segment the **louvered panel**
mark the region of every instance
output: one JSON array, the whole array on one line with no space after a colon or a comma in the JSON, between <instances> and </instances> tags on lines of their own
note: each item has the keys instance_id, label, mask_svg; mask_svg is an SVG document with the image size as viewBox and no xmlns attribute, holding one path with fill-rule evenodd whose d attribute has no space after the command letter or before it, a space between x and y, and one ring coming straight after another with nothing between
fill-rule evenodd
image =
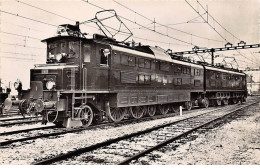
<instances>
[{"instance_id":1,"label":"louvered panel","mask_svg":"<svg viewBox=\"0 0 260 168\"><path fill-rule=\"evenodd\" d=\"M121 83L136 83L136 74L133 72L122 72L120 73Z\"/></svg>"}]
</instances>

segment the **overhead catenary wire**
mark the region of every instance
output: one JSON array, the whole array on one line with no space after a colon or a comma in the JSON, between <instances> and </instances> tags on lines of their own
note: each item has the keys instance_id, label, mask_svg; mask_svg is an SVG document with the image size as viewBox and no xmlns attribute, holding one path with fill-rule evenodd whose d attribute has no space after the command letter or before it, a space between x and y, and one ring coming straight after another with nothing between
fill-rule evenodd
<instances>
[{"instance_id":1,"label":"overhead catenary wire","mask_svg":"<svg viewBox=\"0 0 260 168\"><path fill-rule=\"evenodd\" d=\"M2 10L0 10L0 12L14 16L29 20L43 24L55 27L57 27L57 25L52 24L41 21L27 17L20 15L17 13L17 14L10 12Z\"/></svg>"},{"instance_id":2,"label":"overhead catenary wire","mask_svg":"<svg viewBox=\"0 0 260 168\"><path fill-rule=\"evenodd\" d=\"M36 6L34 5L32 5L28 3L22 1L16 0L15 1L19 2L17 3L22 3L23 4L31 7L45 12L59 17L70 21L76 22L76 20L74 19L69 18L64 16L50 11ZM86 25L86 26L91 27L97 29L99 28L90 25Z\"/></svg>"},{"instance_id":3,"label":"overhead catenary wire","mask_svg":"<svg viewBox=\"0 0 260 168\"><path fill-rule=\"evenodd\" d=\"M139 39L147 41L160 43L164 44L175 45L183 46L187 46L187 45L172 43L166 42L155 40L148 39L136 36L131 36L137 39ZM117 30L109 26L105 26L107 27L115 31ZM118 33L124 36L128 36L124 33Z\"/></svg>"},{"instance_id":4,"label":"overhead catenary wire","mask_svg":"<svg viewBox=\"0 0 260 168\"><path fill-rule=\"evenodd\" d=\"M155 40L148 39L135 36L133 36L134 38L148 41L153 42L162 43L163 44L176 45L182 46L186 46L188 45L179 44L166 42Z\"/></svg>"},{"instance_id":5,"label":"overhead catenary wire","mask_svg":"<svg viewBox=\"0 0 260 168\"><path fill-rule=\"evenodd\" d=\"M0 51L1 53L12 54L22 55L27 56L31 56L42 57L42 55L30 54L23 53L15 52L4 51Z\"/></svg>"},{"instance_id":6,"label":"overhead catenary wire","mask_svg":"<svg viewBox=\"0 0 260 168\"><path fill-rule=\"evenodd\" d=\"M252 56L257 60L259 61L259 65L260 63L259 58L254 55L251 51L249 51Z\"/></svg>"},{"instance_id":7,"label":"overhead catenary wire","mask_svg":"<svg viewBox=\"0 0 260 168\"><path fill-rule=\"evenodd\" d=\"M152 29L148 28L147 27L140 24L125 17L118 15L120 17L123 19L124 19L130 22L142 27L146 29L154 32L163 36L166 36L167 37L183 43L194 46L198 46L194 44L189 42L185 41L179 39L168 35L157 31ZM82 1L96 7L100 9L105 10L105 8L103 8L88 1L82 0L80 1Z\"/></svg>"},{"instance_id":8,"label":"overhead catenary wire","mask_svg":"<svg viewBox=\"0 0 260 168\"><path fill-rule=\"evenodd\" d=\"M41 10L48 13L52 14L65 19L75 22L75 20L73 19L71 19L62 15L56 14L58 13L51 12L47 10L41 8L27 3L19 0L16 0L17 2L31 7L36 9Z\"/></svg>"},{"instance_id":9,"label":"overhead catenary wire","mask_svg":"<svg viewBox=\"0 0 260 168\"><path fill-rule=\"evenodd\" d=\"M35 61L35 59L29 58L23 58L15 57L5 56L1 56L1 58L8 59L16 59L30 61ZM0 52L1 52L1 51L0 50Z\"/></svg>"},{"instance_id":10,"label":"overhead catenary wire","mask_svg":"<svg viewBox=\"0 0 260 168\"><path fill-rule=\"evenodd\" d=\"M240 39L234 35L234 34L229 31L216 20L207 10L203 7L201 3L197 0L197 3L202 7L204 11L206 11L211 18L221 27L227 32L237 39L237 40L241 41L241 39Z\"/></svg>"},{"instance_id":11,"label":"overhead catenary wire","mask_svg":"<svg viewBox=\"0 0 260 168\"><path fill-rule=\"evenodd\" d=\"M200 13L186 0L184 1L199 15L205 22L206 23L219 35L219 36L227 42L228 42L230 41L226 41L228 40L220 34L211 24L208 24L210 23L206 21L204 17L202 17ZM237 52L243 57L247 59L248 59L248 58L243 55L237 50L234 50ZM255 62L250 59L249 58L250 61L255 64Z\"/></svg>"},{"instance_id":12,"label":"overhead catenary wire","mask_svg":"<svg viewBox=\"0 0 260 168\"><path fill-rule=\"evenodd\" d=\"M160 25L158 26L154 26L157 27L166 27L166 28L174 30L185 34L199 38L213 41L220 42L222 43L222 41L208 38L206 37L204 37L197 35L187 32L185 32L185 31L170 27L168 25L162 24L156 21L156 22L153 20L139 13L120 3L115 0L113 0L113 1L121 6L122 6L127 9L144 18L154 23ZM149 26L148 28L150 28Z\"/></svg>"},{"instance_id":13,"label":"overhead catenary wire","mask_svg":"<svg viewBox=\"0 0 260 168\"><path fill-rule=\"evenodd\" d=\"M45 49L47 48L42 48L33 46L29 46L25 44L24 45L22 44L16 44L10 43L0 42L0 44L8 45L21 47L30 48L41 49Z\"/></svg>"},{"instance_id":14,"label":"overhead catenary wire","mask_svg":"<svg viewBox=\"0 0 260 168\"><path fill-rule=\"evenodd\" d=\"M43 33L46 33L47 35L47 32L42 31L38 29L34 29L34 28L21 25L12 23L5 21L3 22L14 26L19 27L26 29L29 29L27 30L32 31L30 30L39 32Z\"/></svg>"},{"instance_id":15,"label":"overhead catenary wire","mask_svg":"<svg viewBox=\"0 0 260 168\"><path fill-rule=\"evenodd\" d=\"M255 65L259 65L257 63L249 59L244 59L249 61L247 62L243 61L239 59L235 59L237 60L248 64L249 63L253 65L254 64ZM240 53L239 54L245 58L247 58L245 56ZM224 55L222 54L216 53L216 54L220 55ZM237 51L237 50L236 49L236 51Z\"/></svg>"},{"instance_id":16,"label":"overhead catenary wire","mask_svg":"<svg viewBox=\"0 0 260 168\"><path fill-rule=\"evenodd\" d=\"M156 42L159 42L159 41L152 40L146 39L142 39L144 40ZM161 42L161 43L170 44L166 42L165 42ZM176 45L178 44L174 44L172 45ZM50 11L45 10L48 12ZM53 13L54 12L51 12L49 13ZM190 45L192 44L187 43ZM18 2L20 2L19 0ZM20 17L19 15L18 17ZM25 35L24 37L26 37ZM17 1L18 0L16 0L16 1ZM93 5L93 4L92 3L92 5ZM98 7L98 6L97 5L97 7ZM37 8L37 7L36 6L36 8ZM55 14L56 13L54 13L54 14ZM57 27L57 26L56 25L56 27ZM136 38L136 37L135 36L135 38ZM172 43L171 42L171 44L172 44Z\"/></svg>"},{"instance_id":17,"label":"overhead catenary wire","mask_svg":"<svg viewBox=\"0 0 260 168\"><path fill-rule=\"evenodd\" d=\"M186 0L185 1L198 15L199 13L199 15L205 22L206 23L218 34L221 38L227 42L228 42L226 38L221 35L212 25L208 23L205 19L192 5Z\"/></svg>"},{"instance_id":18,"label":"overhead catenary wire","mask_svg":"<svg viewBox=\"0 0 260 168\"><path fill-rule=\"evenodd\" d=\"M132 36L135 38L144 40L148 41L161 43L163 44L178 45L182 45L180 44L171 43L167 42L164 42L156 40L152 40L139 37L135 36ZM61 15L45 10L40 8L29 4L27 3L26 3L16 0L16 1L27 5L35 8L49 13L55 15L59 16ZM0 31L2 33L13 35L24 37L33 39L42 40L34 37L21 35L20 35L12 33ZM23 27L29 29L29 30L34 28L30 28L25 26L19 25L15 25L18 26ZM75 21L75 20L65 17L61 16L62 17L69 20ZM97 29L99 29L93 26L90 26ZM16 24L11 23L14 25ZM91 25L86 25L89 26ZM36 30L38 29L33 29ZM183 44L182 46L184 46Z\"/></svg>"},{"instance_id":19,"label":"overhead catenary wire","mask_svg":"<svg viewBox=\"0 0 260 168\"><path fill-rule=\"evenodd\" d=\"M21 37L28 38L41 41L41 39L35 37L22 35L14 33L7 32L3 31L0 31L0 33L2 33L12 35Z\"/></svg>"},{"instance_id":20,"label":"overhead catenary wire","mask_svg":"<svg viewBox=\"0 0 260 168\"><path fill-rule=\"evenodd\" d=\"M240 52L241 51L236 50L234 50L240 54L238 55L240 55L246 59L250 61L256 65L258 65L254 60L250 59Z\"/></svg>"}]
</instances>

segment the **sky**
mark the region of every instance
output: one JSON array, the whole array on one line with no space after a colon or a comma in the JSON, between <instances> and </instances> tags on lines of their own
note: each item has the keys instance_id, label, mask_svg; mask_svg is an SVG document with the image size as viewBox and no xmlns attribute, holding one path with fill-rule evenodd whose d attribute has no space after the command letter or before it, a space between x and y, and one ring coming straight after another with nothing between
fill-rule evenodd
<instances>
[{"instance_id":1,"label":"sky","mask_svg":"<svg viewBox=\"0 0 260 168\"><path fill-rule=\"evenodd\" d=\"M94 18L97 12L101 10L99 7L106 9L114 9L120 18L133 34L127 41L141 42L144 45L158 46L166 50L170 48L173 52L182 51L189 51L196 46L203 48L211 48L224 47L227 42L232 43L235 47L240 41L244 41L248 44L259 44L259 10L260 2L257 0L201 0L197 1L193 0L155 0L88 0L88 2L81 0L23 0L19 1L15 0L1 0L0 25L0 77L4 83L4 88L10 82L12 83L19 79L23 82L24 89L29 88L30 70L36 64L41 64L45 63L46 57L46 44L41 42L41 40L55 35L57 26L61 24L75 24L75 21L83 22ZM257 68L260 66L260 48L235 51L217 52L216 63L222 63L224 58L227 63L233 61L233 67L237 66L232 59L235 57L240 69L245 69L246 67ZM100 31L95 23L80 24L81 31L88 33L88 38L91 38L94 33L100 33ZM206 61L210 62L210 55L207 53L203 55L186 55L198 61L202 56ZM115 28L119 25L113 21L105 22ZM113 38L120 39L126 37L119 34ZM208 18L204 11L208 8ZM125 30L127 29L121 26L121 29Z\"/></svg>"}]
</instances>

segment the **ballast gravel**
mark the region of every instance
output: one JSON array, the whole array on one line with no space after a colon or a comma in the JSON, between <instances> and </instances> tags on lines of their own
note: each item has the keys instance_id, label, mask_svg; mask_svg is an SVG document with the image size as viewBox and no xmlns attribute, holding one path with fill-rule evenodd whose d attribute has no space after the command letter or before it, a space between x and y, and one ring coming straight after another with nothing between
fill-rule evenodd
<instances>
[{"instance_id":1,"label":"ballast gravel","mask_svg":"<svg viewBox=\"0 0 260 168\"><path fill-rule=\"evenodd\" d=\"M221 127L217 127L212 130L205 132L205 134L197 134L197 138L195 140L187 142L181 145L175 149L169 148L170 144L163 152L159 151L152 152L149 156L140 159L137 164L143 163L147 164L156 165L167 165L171 164L178 165L260 165L260 102L258 105L251 107L244 113L246 116L230 122L225 124Z\"/></svg>"},{"instance_id":2,"label":"ballast gravel","mask_svg":"<svg viewBox=\"0 0 260 168\"><path fill-rule=\"evenodd\" d=\"M210 110L203 111L197 110L197 112L186 114L182 116L177 116L138 123L132 124L128 124L124 126L117 127L113 127L83 131L79 133L71 133L59 136L52 137L39 139L23 142L19 142L12 144L8 146L1 147L0 154L0 164L19 164L17 165L31 164L42 159L50 158L62 153L65 153L74 150L78 148L84 147L107 140L113 138L149 128L161 124L179 120L188 117L201 114L206 112ZM150 164L216 164L220 162L203 162L203 157L204 153L203 152L209 153L209 151L202 148L198 150L194 150L192 154L190 153L188 146L192 149L197 146L205 144L207 147L206 142L211 143L210 140L204 142L203 140L210 138L215 139L219 137L218 133L215 137L213 135L206 137L207 134L203 134L202 137L198 138L195 141L189 142L193 144L189 145L185 144L182 148L179 153L172 152L172 156L169 152L163 154L159 153L158 155L165 159L165 162L158 160ZM250 129L247 131L256 131L255 126L257 126L260 131L259 125L252 125L252 128L245 127L244 129ZM239 124L234 124L232 132L239 125L243 130L243 125ZM197 156L196 152L201 156L199 157L202 161L198 162L195 161ZM260 136L259 132L250 132L255 134L251 136ZM222 133L225 137L228 129L224 129ZM242 139L244 134L239 134L236 136ZM181 152L186 152L188 148L189 150L183 157ZM260 154L254 152L258 149L252 149L254 154ZM258 141L258 148L259 146L259 141L260 137L254 141ZM233 142L233 140L227 141L227 143ZM256 159L256 161L259 165L259 159ZM213 148L214 149L219 150L218 147ZM183 160L179 158L187 158ZM229 153L227 148L226 152ZM221 144L223 148L224 144ZM179 154L177 158L176 154ZM249 163L255 163L254 161ZM248 136L247 134L244 136ZM199 142L203 142L202 144Z\"/></svg>"}]
</instances>

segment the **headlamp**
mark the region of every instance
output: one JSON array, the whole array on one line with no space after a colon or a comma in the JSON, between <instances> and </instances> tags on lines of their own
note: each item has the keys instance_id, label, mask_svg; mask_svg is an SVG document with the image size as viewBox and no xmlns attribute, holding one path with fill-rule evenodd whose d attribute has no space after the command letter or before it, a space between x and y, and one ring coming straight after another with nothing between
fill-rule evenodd
<instances>
[{"instance_id":1,"label":"headlamp","mask_svg":"<svg viewBox=\"0 0 260 168\"><path fill-rule=\"evenodd\" d=\"M54 57L53 53L52 55L50 51L49 54L49 58L54 58Z\"/></svg>"},{"instance_id":2,"label":"headlamp","mask_svg":"<svg viewBox=\"0 0 260 168\"><path fill-rule=\"evenodd\" d=\"M55 82L53 81L48 81L46 84L46 88L49 90L53 89L55 85Z\"/></svg>"},{"instance_id":3,"label":"headlamp","mask_svg":"<svg viewBox=\"0 0 260 168\"><path fill-rule=\"evenodd\" d=\"M60 53L56 55L56 60L59 62L62 58L62 53L61 55Z\"/></svg>"}]
</instances>

